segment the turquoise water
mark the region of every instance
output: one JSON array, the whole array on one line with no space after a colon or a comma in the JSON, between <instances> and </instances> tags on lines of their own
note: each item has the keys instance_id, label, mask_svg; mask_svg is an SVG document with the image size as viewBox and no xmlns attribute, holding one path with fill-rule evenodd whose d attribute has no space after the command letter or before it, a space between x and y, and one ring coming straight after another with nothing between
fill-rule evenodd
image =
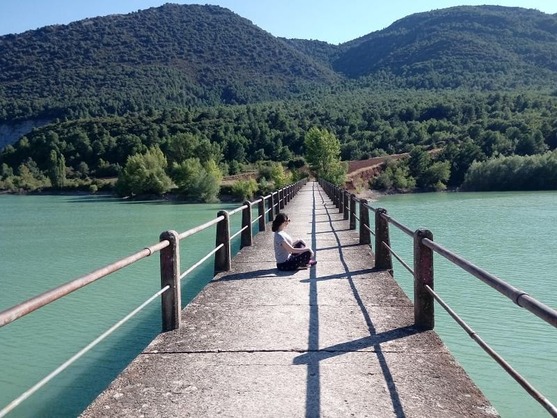
<instances>
[{"instance_id":1,"label":"turquoise water","mask_svg":"<svg viewBox=\"0 0 557 418\"><path fill-rule=\"evenodd\" d=\"M0 196L0 310L129 255L157 242L161 231L172 229L182 232L214 218L219 210L237 205L184 205L161 202L128 202L97 196ZM436 241L554 308L557 304L556 267L557 193L448 193L388 196L372 205L385 207L394 218L413 229L424 227L432 230ZM0 330L0 407L4 406L64 362L160 289L159 256L155 255L95 283ZM557 403L557 344L555 329L517 306L485 285L436 256L435 263L435 288L444 299L489 343L553 403ZM78 415L151 340L160 330L160 309L158 300L12 412L9 417L68 417ZM437 306L436 311L436 329L460 362L504 417L547 417L548 413L535 402ZM214 228L210 229L181 243L182 272L214 247ZM184 304L212 277L212 262L208 261L196 274L183 280ZM411 265L411 240L392 226L391 238L394 249ZM403 288L411 295L412 283L408 273L394 260L395 276Z\"/></svg>"},{"instance_id":2,"label":"turquoise water","mask_svg":"<svg viewBox=\"0 0 557 418\"><path fill-rule=\"evenodd\" d=\"M219 209L239 206L175 204L160 202L126 202L105 197L71 196L3 196L0 201L0 311L38 294L102 267L158 242L160 233L171 228L181 232L215 218ZM0 338L0 407L4 406L51 372L141 304L160 289L159 255L155 254L131 266L90 285L1 329ZM160 303L157 299L115 333L13 411L9 417L34 417L39 416L66 417L78 415L160 331ZM215 231L213 227L181 242L181 272L185 270L214 249ZM213 275L212 258L182 282L183 300L186 304ZM242 220L240 214L233 219Z\"/></svg>"},{"instance_id":3,"label":"turquoise water","mask_svg":"<svg viewBox=\"0 0 557 418\"><path fill-rule=\"evenodd\" d=\"M557 308L557 192L509 192L505 193L436 193L389 196L372 203L372 207L384 207L393 218L412 229L425 228L432 230L435 241L532 296L553 309ZM435 255L435 290L474 330L547 398L555 405L557 399L557 330L470 275L455 267L441 256ZM436 330L453 353L503 417L545 417L550 415L494 362L440 306L436 304ZM412 267L412 243L410 237L391 226L391 242L394 249ZM396 279L412 299L413 295L412 276L393 258Z\"/></svg>"}]
</instances>

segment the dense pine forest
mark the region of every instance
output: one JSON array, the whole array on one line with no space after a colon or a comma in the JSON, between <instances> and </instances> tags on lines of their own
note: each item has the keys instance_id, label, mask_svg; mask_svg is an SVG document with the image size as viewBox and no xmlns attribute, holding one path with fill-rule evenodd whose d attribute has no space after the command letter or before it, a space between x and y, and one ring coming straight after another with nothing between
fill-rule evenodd
<instances>
[{"instance_id":1,"label":"dense pine forest","mask_svg":"<svg viewBox=\"0 0 557 418\"><path fill-rule=\"evenodd\" d=\"M387 160L380 175L362 187L396 190L442 190L448 187L470 190L557 189L557 17L528 9L492 6L458 7L411 15L387 28L337 46L318 41L277 38L221 6L167 5L134 13L97 18L0 37L0 189L21 192L40 190L112 190L123 196L179 192L182 196L209 201L217 196L222 176L257 169L258 183L240 182L235 191L244 198L303 175L306 162L314 169L320 164L308 152L316 136L335 145L332 160L348 161L406 153L408 158ZM337 173L317 172L342 184L343 177Z\"/></svg>"}]
</instances>

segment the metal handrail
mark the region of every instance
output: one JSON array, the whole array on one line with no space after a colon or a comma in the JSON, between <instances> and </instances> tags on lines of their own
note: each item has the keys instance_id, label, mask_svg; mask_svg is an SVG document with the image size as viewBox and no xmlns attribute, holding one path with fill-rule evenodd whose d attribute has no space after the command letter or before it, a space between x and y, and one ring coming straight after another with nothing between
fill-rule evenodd
<instances>
[{"instance_id":1,"label":"metal handrail","mask_svg":"<svg viewBox=\"0 0 557 418\"><path fill-rule=\"evenodd\" d=\"M243 205L231 211L228 211L229 216L231 216L243 210L248 208L250 206L248 205Z\"/></svg>"},{"instance_id":2,"label":"metal handrail","mask_svg":"<svg viewBox=\"0 0 557 418\"><path fill-rule=\"evenodd\" d=\"M211 251L205 256L187 270L180 275L179 278L180 280L184 278L190 273L205 262L208 259L224 246L224 244L220 244Z\"/></svg>"},{"instance_id":3,"label":"metal handrail","mask_svg":"<svg viewBox=\"0 0 557 418\"><path fill-rule=\"evenodd\" d=\"M245 226L242 228L230 237L230 240L232 240L242 233L244 230L248 229L248 226Z\"/></svg>"},{"instance_id":4,"label":"metal handrail","mask_svg":"<svg viewBox=\"0 0 557 418\"><path fill-rule=\"evenodd\" d=\"M165 248L169 245L169 241L162 241L135 253L127 257L71 281L67 283L52 289L12 307L0 312L0 328L13 322L18 319L63 297L69 294L136 262L151 255L155 252L159 251Z\"/></svg>"},{"instance_id":5,"label":"metal handrail","mask_svg":"<svg viewBox=\"0 0 557 418\"><path fill-rule=\"evenodd\" d=\"M530 296L525 292L505 282L499 278L484 270L438 244L426 238L422 239L423 244L437 253L499 292L519 306L526 309L552 326L557 327L557 311L538 301Z\"/></svg>"},{"instance_id":6,"label":"metal handrail","mask_svg":"<svg viewBox=\"0 0 557 418\"><path fill-rule=\"evenodd\" d=\"M41 380L33 386L0 410L0 418L4 417L24 401L34 394L38 390L47 384L55 377L66 369L72 364L104 340L148 305L162 294L171 288L167 286L160 290L131 312L102 334L81 350Z\"/></svg>"},{"instance_id":7,"label":"metal handrail","mask_svg":"<svg viewBox=\"0 0 557 418\"><path fill-rule=\"evenodd\" d=\"M412 268L393 250L390 246L383 242L383 245L401 264L412 276L414 276L414 272Z\"/></svg>"},{"instance_id":8,"label":"metal handrail","mask_svg":"<svg viewBox=\"0 0 557 418\"><path fill-rule=\"evenodd\" d=\"M182 240L188 237L204 230L214 225L219 223L220 221L224 220L224 216L218 216L218 217L214 219L196 227L190 229L178 235L179 239Z\"/></svg>"},{"instance_id":9,"label":"metal handrail","mask_svg":"<svg viewBox=\"0 0 557 418\"><path fill-rule=\"evenodd\" d=\"M431 287L426 286L427 290L440 305L468 334L474 342L475 342L487 353L516 381L539 403L554 416L557 416L557 408L544 396L536 389L501 356L488 344L453 310L449 306Z\"/></svg>"}]
</instances>

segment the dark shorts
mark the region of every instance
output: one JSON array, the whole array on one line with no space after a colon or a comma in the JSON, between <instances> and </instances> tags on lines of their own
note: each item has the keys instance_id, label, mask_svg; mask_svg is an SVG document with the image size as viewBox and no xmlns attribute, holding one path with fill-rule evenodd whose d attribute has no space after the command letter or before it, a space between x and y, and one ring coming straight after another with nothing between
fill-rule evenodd
<instances>
[{"instance_id":1,"label":"dark shorts","mask_svg":"<svg viewBox=\"0 0 557 418\"><path fill-rule=\"evenodd\" d=\"M301 267L307 266L311 257L311 252L308 248L308 250L302 253L295 254L290 257L286 262L282 263L277 263L278 270L283 271L291 271L299 269Z\"/></svg>"}]
</instances>

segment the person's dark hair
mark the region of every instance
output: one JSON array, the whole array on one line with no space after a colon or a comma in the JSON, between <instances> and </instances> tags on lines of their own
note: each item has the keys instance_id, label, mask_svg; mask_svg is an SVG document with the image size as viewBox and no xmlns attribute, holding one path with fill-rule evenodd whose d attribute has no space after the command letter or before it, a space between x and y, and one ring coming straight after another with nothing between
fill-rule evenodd
<instances>
[{"instance_id":1,"label":"person's dark hair","mask_svg":"<svg viewBox=\"0 0 557 418\"><path fill-rule=\"evenodd\" d=\"M278 213L272 223L272 230L273 232L277 232L279 227L285 222L289 220L288 216L284 213Z\"/></svg>"}]
</instances>

